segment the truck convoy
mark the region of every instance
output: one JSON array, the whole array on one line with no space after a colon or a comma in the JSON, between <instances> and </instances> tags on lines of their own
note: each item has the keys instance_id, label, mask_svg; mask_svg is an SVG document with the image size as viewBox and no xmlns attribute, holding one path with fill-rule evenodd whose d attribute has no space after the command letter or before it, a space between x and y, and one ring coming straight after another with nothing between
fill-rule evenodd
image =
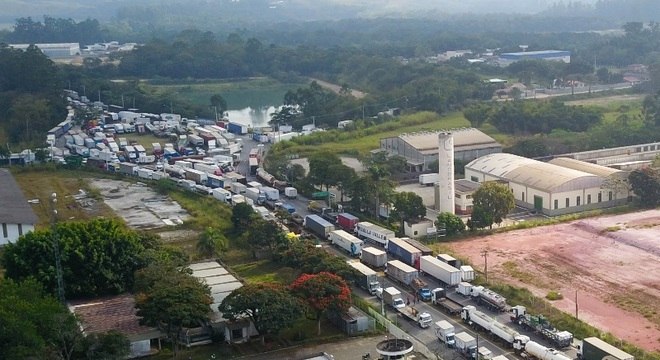
<instances>
[{"instance_id":1,"label":"truck convoy","mask_svg":"<svg viewBox=\"0 0 660 360\"><path fill-rule=\"evenodd\" d=\"M389 305L396 309L406 306L402 298L400 291L393 287L388 287L383 290L381 295L385 304Z\"/></svg>"},{"instance_id":2,"label":"truck convoy","mask_svg":"<svg viewBox=\"0 0 660 360\"><path fill-rule=\"evenodd\" d=\"M436 288L431 291L431 303L440 307L446 312L451 315L455 315L461 313L463 306L459 303L447 297L445 289L441 288Z\"/></svg>"},{"instance_id":3,"label":"truck convoy","mask_svg":"<svg viewBox=\"0 0 660 360\"><path fill-rule=\"evenodd\" d=\"M445 344L450 348L455 345L455 330L454 326L449 323L447 320L443 320L435 322L435 328L436 336L438 337L439 341Z\"/></svg>"},{"instance_id":4,"label":"truck convoy","mask_svg":"<svg viewBox=\"0 0 660 360\"><path fill-rule=\"evenodd\" d=\"M410 286L413 279L418 278L418 271L411 267L398 260L394 260L392 261L388 261L386 271L387 276L396 281L404 285Z\"/></svg>"},{"instance_id":5,"label":"truck convoy","mask_svg":"<svg viewBox=\"0 0 660 360\"><path fill-rule=\"evenodd\" d=\"M335 230L335 226L317 215L307 215L304 219L303 224L304 228L308 229L323 239L327 239L330 233Z\"/></svg>"},{"instance_id":6,"label":"truck convoy","mask_svg":"<svg viewBox=\"0 0 660 360\"><path fill-rule=\"evenodd\" d=\"M478 310L472 305L469 305L462 308L461 317L465 323L481 329L493 335L502 340L510 346L513 347L520 346L529 341L529 337L523 335L501 323L482 312Z\"/></svg>"},{"instance_id":7,"label":"truck convoy","mask_svg":"<svg viewBox=\"0 0 660 360\"><path fill-rule=\"evenodd\" d=\"M461 281L461 271L431 256L422 256L420 259L420 269L422 272L432 276L438 280L441 281L449 286L453 286L458 285Z\"/></svg>"},{"instance_id":8,"label":"truck convoy","mask_svg":"<svg viewBox=\"0 0 660 360\"><path fill-rule=\"evenodd\" d=\"M627 353L595 337L584 338L581 345L578 346L578 358L582 360L634 360L634 356Z\"/></svg>"},{"instance_id":9,"label":"truck convoy","mask_svg":"<svg viewBox=\"0 0 660 360\"><path fill-rule=\"evenodd\" d=\"M567 331L559 331L550 324L546 318L541 315L531 315L526 313L526 307L518 305L511 308L511 321L539 333L553 344L556 348L564 348L570 346L573 340L573 334Z\"/></svg>"},{"instance_id":10,"label":"truck convoy","mask_svg":"<svg viewBox=\"0 0 660 360\"><path fill-rule=\"evenodd\" d=\"M432 319L431 315L427 312L421 312L414 307L409 305L397 308L397 311L409 320L415 322L422 328L427 328L432 324Z\"/></svg>"},{"instance_id":11,"label":"truck convoy","mask_svg":"<svg viewBox=\"0 0 660 360\"><path fill-rule=\"evenodd\" d=\"M386 247L389 239L395 237L394 231L378 226L369 222L359 222L356 226L355 230L358 237L360 238L376 244L382 247Z\"/></svg>"},{"instance_id":12,"label":"truck convoy","mask_svg":"<svg viewBox=\"0 0 660 360\"><path fill-rule=\"evenodd\" d=\"M337 246L347 252L350 256L355 257L360 257L362 252L363 241L352 235L343 230L334 230L329 233L329 239L333 245Z\"/></svg>"},{"instance_id":13,"label":"truck convoy","mask_svg":"<svg viewBox=\"0 0 660 360\"><path fill-rule=\"evenodd\" d=\"M376 272L365 265L359 262L355 261L349 261L348 263L352 268L356 270L357 274L355 281L357 285L368 292L372 295L375 295L377 290L381 287L378 281L378 277Z\"/></svg>"},{"instance_id":14,"label":"truck convoy","mask_svg":"<svg viewBox=\"0 0 660 360\"><path fill-rule=\"evenodd\" d=\"M514 344L514 348L522 353L524 351L527 355L539 360L573 360L557 350L550 348L548 348L540 344L533 341L528 341L524 343L521 342Z\"/></svg>"},{"instance_id":15,"label":"truck convoy","mask_svg":"<svg viewBox=\"0 0 660 360\"><path fill-rule=\"evenodd\" d=\"M385 266L387 262L387 257L385 251L372 247L367 247L362 249L361 261L366 264L371 266L375 268L381 268Z\"/></svg>"},{"instance_id":16,"label":"truck convoy","mask_svg":"<svg viewBox=\"0 0 660 360\"><path fill-rule=\"evenodd\" d=\"M473 286L471 289L471 297L479 303L485 305L493 310L502 311L506 311L508 307L506 300L507 299L493 291L482 286Z\"/></svg>"},{"instance_id":17,"label":"truck convoy","mask_svg":"<svg viewBox=\"0 0 660 360\"><path fill-rule=\"evenodd\" d=\"M398 259L408 265L419 269L420 265L420 259L422 255L421 251L403 240L395 237L390 238L387 244L387 253L390 258Z\"/></svg>"},{"instance_id":18,"label":"truck convoy","mask_svg":"<svg viewBox=\"0 0 660 360\"><path fill-rule=\"evenodd\" d=\"M477 348L476 339L464 331L455 335L455 346L457 351L464 357L469 360L477 360Z\"/></svg>"}]
</instances>

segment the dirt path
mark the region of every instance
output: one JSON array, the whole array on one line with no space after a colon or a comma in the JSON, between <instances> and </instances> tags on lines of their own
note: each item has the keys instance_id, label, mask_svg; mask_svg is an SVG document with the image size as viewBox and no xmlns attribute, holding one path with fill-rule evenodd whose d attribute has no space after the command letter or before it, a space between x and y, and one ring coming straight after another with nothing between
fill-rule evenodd
<instances>
[{"instance_id":1,"label":"dirt path","mask_svg":"<svg viewBox=\"0 0 660 360\"><path fill-rule=\"evenodd\" d=\"M310 80L315 81L322 87L330 90L338 94L340 93L341 87L341 86L321 80L314 78L310 78ZM356 98L360 99L364 98L367 94L367 93L359 91L360 90L351 89L351 95Z\"/></svg>"},{"instance_id":2,"label":"dirt path","mask_svg":"<svg viewBox=\"0 0 660 360\"><path fill-rule=\"evenodd\" d=\"M564 299L553 303L556 307L571 314L576 313L575 294L578 298L579 318L602 330L607 331L646 350L660 351L660 210L650 210L636 213L589 219L563 224L515 231L462 241L451 246L455 252L470 259L476 267L483 271L482 250L489 249L488 264L489 278L498 278L519 286L529 288L535 295L543 297L551 290L559 291L565 295Z\"/></svg>"}]
</instances>

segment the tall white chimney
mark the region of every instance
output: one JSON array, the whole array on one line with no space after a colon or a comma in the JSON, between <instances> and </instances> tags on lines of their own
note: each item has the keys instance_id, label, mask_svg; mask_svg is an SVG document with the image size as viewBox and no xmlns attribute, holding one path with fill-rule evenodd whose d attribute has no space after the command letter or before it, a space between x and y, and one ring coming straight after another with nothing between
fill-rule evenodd
<instances>
[{"instance_id":1,"label":"tall white chimney","mask_svg":"<svg viewBox=\"0 0 660 360\"><path fill-rule=\"evenodd\" d=\"M438 134L439 144L439 199L439 203L438 212L449 212L453 214L455 211L455 204L454 199L455 195L454 186L454 143L452 133L448 132L441 132Z\"/></svg>"}]
</instances>

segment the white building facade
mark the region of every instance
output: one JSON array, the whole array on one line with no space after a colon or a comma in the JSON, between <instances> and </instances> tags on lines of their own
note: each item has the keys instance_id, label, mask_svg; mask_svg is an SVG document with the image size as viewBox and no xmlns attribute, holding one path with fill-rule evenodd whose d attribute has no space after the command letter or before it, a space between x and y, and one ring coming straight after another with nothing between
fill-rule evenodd
<instances>
[{"instance_id":1,"label":"white building facade","mask_svg":"<svg viewBox=\"0 0 660 360\"><path fill-rule=\"evenodd\" d=\"M0 169L0 200L0 246L15 242L21 236L35 229L35 225L38 220L32 209L25 198L21 190L10 172L5 169Z\"/></svg>"}]
</instances>

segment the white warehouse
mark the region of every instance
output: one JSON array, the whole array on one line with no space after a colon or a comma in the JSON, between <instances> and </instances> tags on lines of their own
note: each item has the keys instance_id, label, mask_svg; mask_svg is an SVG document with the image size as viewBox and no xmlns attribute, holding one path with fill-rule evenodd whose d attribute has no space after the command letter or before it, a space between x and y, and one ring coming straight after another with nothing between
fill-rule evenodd
<instances>
[{"instance_id":1,"label":"white warehouse","mask_svg":"<svg viewBox=\"0 0 660 360\"><path fill-rule=\"evenodd\" d=\"M15 242L21 236L28 232L33 231L38 219L9 170L5 169L0 169L0 200L0 246Z\"/></svg>"},{"instance_id":2,"label":"white warehouse","mask_svg":"<svg viewBox=\"0 0 660 360\"><path fill-rule=\"evenodd\" d=\"M497 153L484 156L473 161L465 166L465 178L475 182L494 181L506 182L513 194L517 205L532 210L551 216L613 206L626 202L630 194L627 188L615 185L622 183L618 180L626 179L628 174L622 171L573 159L561 158L554 159L550 162L543 162L505 153Z\"/></svg>"}]
</instances>

